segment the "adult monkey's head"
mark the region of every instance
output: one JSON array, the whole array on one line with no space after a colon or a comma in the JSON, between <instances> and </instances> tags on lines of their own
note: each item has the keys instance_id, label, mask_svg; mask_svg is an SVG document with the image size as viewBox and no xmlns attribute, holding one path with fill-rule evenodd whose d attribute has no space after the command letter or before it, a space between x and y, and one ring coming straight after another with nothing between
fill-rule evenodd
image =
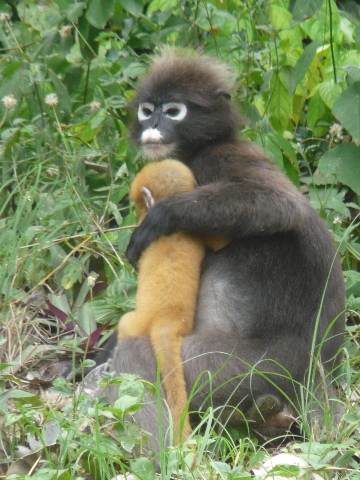
<instances>
[{"instance_id":1,"label":"adult monkey's head","mask_svg":"<svg viewBox=\"0 0 360 480\"><path fill-rule=\"evenodd\" d=\"M139 83L136 89L136 96L132 104L135 111L135 117L132 129L132 137L136 144L140 146L145 157L156 160L168 157L176 158L186 163L204 147L210 144L215 144L232 141L236 136L236 131L240 118L233 110L231 103L230 91L233 83L230 69L210 56L200 55L195 52L165 48L160 56L155 57L148 73Z\"/></svg>"}]
</instances>

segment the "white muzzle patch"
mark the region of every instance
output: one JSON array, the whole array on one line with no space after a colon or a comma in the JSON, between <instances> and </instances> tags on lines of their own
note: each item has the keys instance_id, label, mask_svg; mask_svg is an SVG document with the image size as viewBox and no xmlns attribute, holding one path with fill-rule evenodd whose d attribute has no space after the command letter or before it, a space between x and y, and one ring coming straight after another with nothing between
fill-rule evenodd
<instances>
[{"instance_id":1,"label":"white muzzle patch","mask_svg":"<svg viewBox=\"0 0 360 480\"><path fill-rule=\"evenodd\" d=\"M163 137L158 129L151 128L145 129L141 135L141 142L142 144L153 143L160 143L163 138Z\"/></svg>"}]
</instances>

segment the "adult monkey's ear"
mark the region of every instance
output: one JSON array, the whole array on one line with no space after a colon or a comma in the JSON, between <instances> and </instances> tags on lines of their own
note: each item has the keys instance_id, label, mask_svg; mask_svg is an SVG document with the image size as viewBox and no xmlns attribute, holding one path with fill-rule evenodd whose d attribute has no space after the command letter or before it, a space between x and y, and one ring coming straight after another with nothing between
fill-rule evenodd
<instances>
[{"instance_id":1,"label":"adult monkey's ear","mask_svg":"<svg viewBox=\"0 0 360 480\"><path fill-rule=\"evenodd\" d=\"M231 101L231 97L230 93L226 90L221 88L219 88L214 92L214 96L221 97L228 101Z\"/></svg>"}]
</instances>

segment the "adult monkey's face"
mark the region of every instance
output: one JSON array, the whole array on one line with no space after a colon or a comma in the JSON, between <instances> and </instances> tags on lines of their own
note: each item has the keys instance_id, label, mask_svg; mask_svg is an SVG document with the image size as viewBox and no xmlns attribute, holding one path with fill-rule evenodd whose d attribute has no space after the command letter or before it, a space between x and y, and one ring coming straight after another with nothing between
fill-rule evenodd
<instances>
[{"instance_id":1,"label":"adult monkey's face","mask_svg":"<svg viewBox=\"0 0 360 480\"><path fill-rule=\"evenodd\" d=\"M179 102L153 103L149 101L139 103L137 113L137 118L138 122L141 127L140 142L144 156L150 159L158 159L175 156L176 146L178 142L177 135L177 128L179 123L185 121L188 111L187 107L185 103Z\"/></svg>"},{"instance_id":2,"label":"adult monkey's face","mask_svg":"<svg viewBox=\"0 0 360 480\"><path fill-rule=\"evenodd\" d=\"M211 57L203 56L187 52L182 54L177 51L165 50L161 56L156 57L147 75L139 83L137 87L137 94L132 104L135 111L135 117L132 130L132 138L141 149L145 157L156 160L170 157L178 159L186 163L191 163L191 159L204 147L211 143L218 143L233 139L239 118L232 110L229 91L231 81L228 68Z\"/></svg>"}]
</instances>

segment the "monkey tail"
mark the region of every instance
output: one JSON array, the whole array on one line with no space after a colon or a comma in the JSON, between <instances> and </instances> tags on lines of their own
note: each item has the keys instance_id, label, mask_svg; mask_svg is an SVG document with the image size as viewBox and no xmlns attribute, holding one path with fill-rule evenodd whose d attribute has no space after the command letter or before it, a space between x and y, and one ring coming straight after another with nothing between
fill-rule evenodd
<instances>
[{"instance_id":1,"label":"monkey tail","mask_svg":"<svg viewBox=\"0 0 360 480\"><path fill-rule=\"evenodd\" d=\"M159 360L160 364L160 371L163 385L173 421L174 443L178 444L186 441L192 431L188 414L184 415L188 399L187 394L184 368L182 358L182 349L183 337L174 332L166 332L167 328L155 328L151 331L150 336L155 355Z\"/></svg>"}]
</instances>

